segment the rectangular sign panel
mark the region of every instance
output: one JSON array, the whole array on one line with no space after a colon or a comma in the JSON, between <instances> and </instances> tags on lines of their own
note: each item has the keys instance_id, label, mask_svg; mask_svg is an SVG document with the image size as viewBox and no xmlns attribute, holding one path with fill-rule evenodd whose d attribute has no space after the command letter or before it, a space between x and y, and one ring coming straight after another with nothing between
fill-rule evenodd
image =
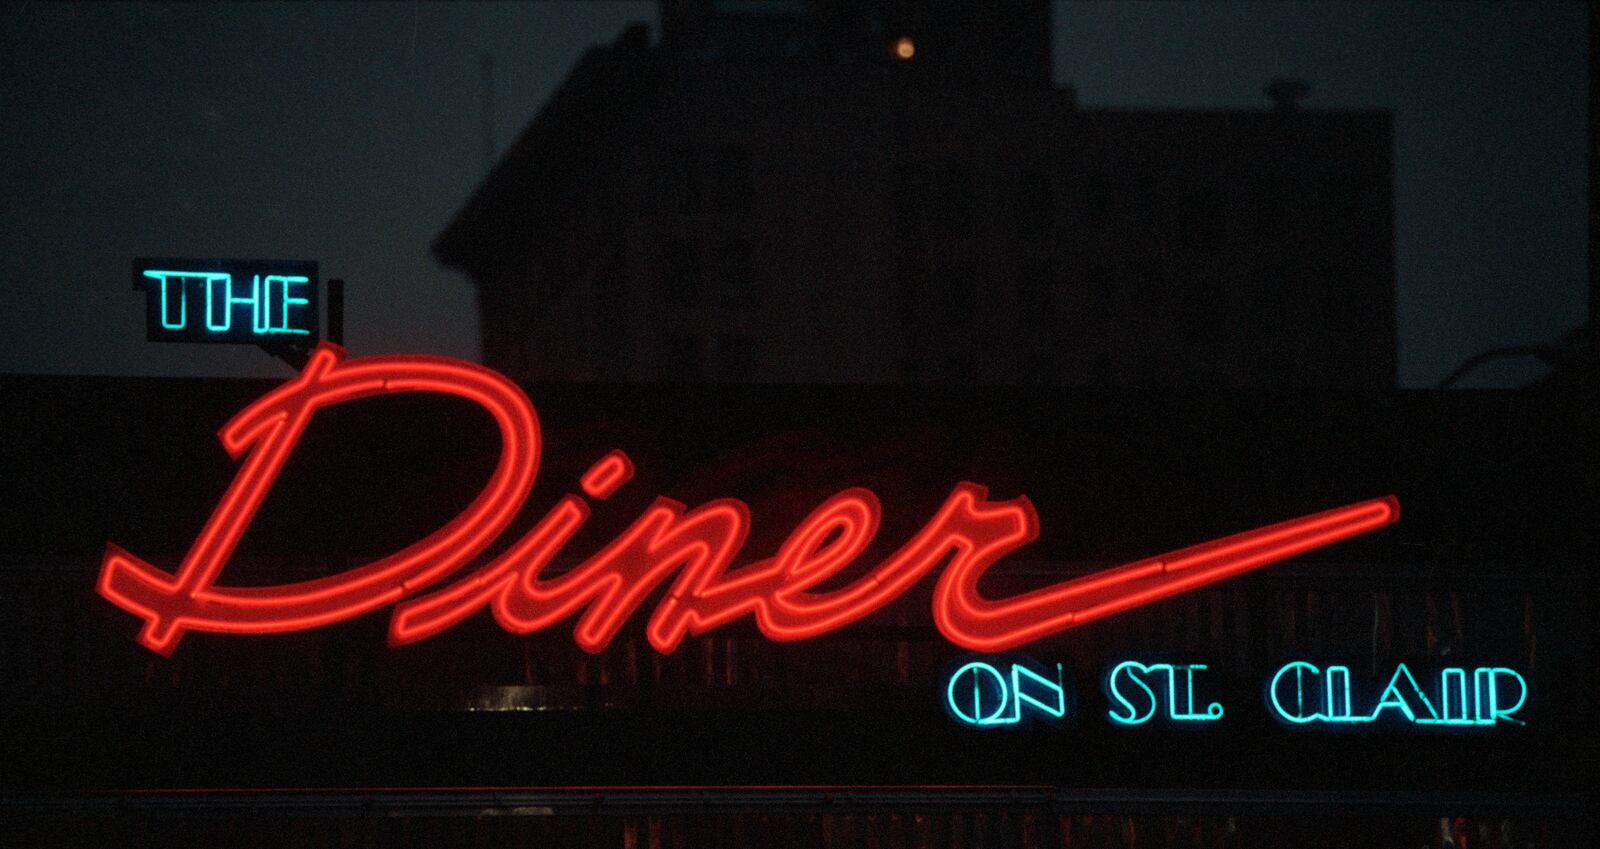
<instances>
[{"instance_id":1,"label":"rectangular sign panel","mask_svg":"<svg viewBox=\"0 0 1600 849\"><path fill-rule=\"evenodd\" d=\"M133 260L132 274L135 289L146 292L147 340L155 342L197 342L263 344L293 340L314 341L319 337L317 265L315 261L141 258Z\"/></svg>"}]
</instances>

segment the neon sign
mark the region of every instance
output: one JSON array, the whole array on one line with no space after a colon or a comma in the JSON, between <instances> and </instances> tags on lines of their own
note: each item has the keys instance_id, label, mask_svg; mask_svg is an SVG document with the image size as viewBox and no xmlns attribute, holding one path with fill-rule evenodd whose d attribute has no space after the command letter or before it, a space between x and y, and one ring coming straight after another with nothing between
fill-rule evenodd
<instances>
[{"instance_id":1,"label":"neon sign","mask_svg":"<svg viewBox=\"0 0 1600 849\"><path fill-rule=\"evenodd\" d=\"M1460 726L1491 726L1501 722L1525 724L1512 716L1524 706L1528 695L1528 683L1520 673L1505 667L1480 667L1470 670L1458 667L1443 668L1430 684L1437 701L1429 699L1423 687L1404 663L1400 663L1368 708L1357 712L1353 706L1350 668L1333 664L1325 669L1304 661L1294 661L1279 668L1267 687L1267 700L1274 716L1295 726L1316 723L1343 724L1363 724L1389 720L1421 725Z\"/></svg>"},{"instance_id":2,"label":"neon sign","mask_svg":"<svg viewBox=\"0 0 1600 849\"><path fill-rule=\"evenodd\" d=\"M1503 724L1526 725L1514 715L1525 707L1529 696L1529 684L1522 674L1507 667L1445 668L1428 677L1426 688L1404 663L1398 664L1382 688L1371 688L1358 711L1352 693L1350 668L1340 665L1322 666L1295 660L1279 667L1266 687L1265 701L1270 714L1279 720L1302 728L1403 727L1407 726L1484 728ZM978 728L1015 725L1031 717L1062 719L1069 712L1068 686L1058 662L1053 673L1037 671L1038 663L1009 663L994 657L968 658L949 676L942 693L945 711L960 724ZM1203 664L1143 663L1131 660L1115 663L1103 677L1108 708L1103 715L1115 726L1140 727L1158 723L1183 723L1200 729L1223 718L1223 704L1200 697Z\"/></svg>"},{"instance_id":3,"label":"neon sign","mask_svg":"<svg viewBox=\"0 0 1600 849\"><path fill-rule=\"evenodd\" d=\"M977 585L989 566L1038 535L1038 517L1025 495L996 502L979 483L958 482L923 528L861 577L836 590L814 589L854 562L874 539L882 512L877 494L858 486L843 490L813 509L772 555L734 567L751 523L747 505L723 497L692 508L660 496L615 539L565 574L545 578L543 571L595 508L634 476L632 461L619 449L600 458L542 519L501 554L448 586L433 588L479 554L506 528L531 492L543 448L538 419L527 396L504 376L472 363L434 356L394 355L347 359L342 348L323 342L296 377L248 405L219 430L220 441L241 466L175 573L164 571L109 543L96 586L102 597L145 620L137 640L157 653L170 654L187 631L262 634L312 629L395 604L387 634L391 646L427 639L486 607L505 630L524 635L577 615L573 638L585 651L600 652L658 584L676 576L646 624L647 639L658 652L671 653L683 639L750 615L764 636L776 641L804 640L841 628L879 609L943 563L932 597L933 620L948 641L974 651L1001 651L1247 572L1390 524L1399 517L1394 497L1372 499L1246 531L999 600L983 596ZM468 399L490 412L500 433L501 454L481 493L453 520L398 552L328 577L274 586L219 586L216 581L288 457L319 408L401 391L441 393Z\"/></svg>"},{"instance_id":4,"label":"neon sign","mask_svg":"<svg viewBox=\"0 0 1600 849\"><path fill-rule=\"evenodd\" d=\"M317 288L317 263L301 261L251 260L135 259L133 266L134 289L146 292L147 341L212 342L257 344L287 338L315 339L318 335Z\"/></svg>"},{"instance_id":5,"label":"neon sign","mask_svg":"<svg viewBox=\"0 0 1600 849\"><path fill-rule=\"evenodd\" d=\"M1106 685L1107 693L1113 704L1107 715L1114 722L1124 725L1140 725L1148 722L1160 712L1166 720L1186 722L1211 722L1221 718L1225 710L1220 703L1212 702L1199 712L1195 711L1195 673L1207 669L1203 664L1176 665L1168 663L1148 665L1133 661L1125 661L1114 666L1107 677Z\"/></svg>"},{"instance_id":6,"label":"neon sign","mask_svg":"<svg viewBox=\"0 0 1600 849\"><path fill-rule=\"evenodd\" d=\"M1023 704L1028 704L1030 712L1058 720L1067 714L1067 702L1061 664L1055 664L1054 678L1038 673L1022 664L1013 662L1009 666L1009 674L1003 673L994 664L983 661L971 661L957 669L951 676L945 690L945 705L952 716L962 723L977 727L984 727L1019 724L1023 717ZM1033 694L1044 695L1044 700Z\"/></svg>"}]
</instances>

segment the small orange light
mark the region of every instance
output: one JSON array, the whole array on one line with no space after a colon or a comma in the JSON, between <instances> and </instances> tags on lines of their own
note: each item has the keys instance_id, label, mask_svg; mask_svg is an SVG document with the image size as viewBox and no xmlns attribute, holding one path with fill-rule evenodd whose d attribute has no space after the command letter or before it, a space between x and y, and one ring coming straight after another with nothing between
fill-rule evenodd
<instances>
[{"instance_id":1,"label":"small orange light","mask_svg":"<svg viewBox=\"0 0 1600 849\"><path fill-rule=\"evenodd\" d=\"M915 54L915 47L914 43L910 37L902 36L895 41L894 48L894 52L897 57L902 60L910 60Z\"/></svg>"}]
</instances>

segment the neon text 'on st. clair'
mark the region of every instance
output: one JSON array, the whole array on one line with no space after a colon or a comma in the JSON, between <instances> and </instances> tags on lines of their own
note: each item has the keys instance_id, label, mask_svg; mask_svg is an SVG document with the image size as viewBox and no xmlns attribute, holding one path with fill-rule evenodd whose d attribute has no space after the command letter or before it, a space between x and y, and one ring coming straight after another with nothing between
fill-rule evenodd
<instances>
[{"instance_id":1,"label":"neon text 'on st. clair'","mask_svg":"<svg viewBox=\"0 0 1600 849\"><path fill-rule=\"evenodd\" d=\"M1026 496L996 502L979 483L958 482L923 528L857 580L826 592L814 588L854 563L876 536L881 512L878 495L864 488L846 488L818 505L770 556L736 564L752 520L745 503L726 497L693 507L659 497L615 539L567 572L548 578L542 572L589 516L594 502L603 501L633 477L633 462L619 449L600 458L543 518L505 551L452 584L434 587L485 550L521 509L534 484L543 446L536 412L526 395L504 376L475 364L436 356L392 355L347 359L342 349L324 342L298 376L248 405L218 433L240 468L176 571L170 574L109 543L96 587L106 599L145 620L137 639L152 650L168 655L187 631L262 634L316 628L393 604L388 641L396 646L433 636L486 607L507 632L530 633L576 615L575 641L588 652L601 652L657 585L673 580L646 624L647 639L656 650L670 654L684 638L748 615L770 640L803 640L841 628L884 606L943 563L932 600L934 622L949 642L974 651L997 652L1252 570L1390 524L1398 518L1398 500L1387 496L1307 515L1109 569L1004 599L988 599L977 590L980 578L998 559L1038 536L1038 517ZM221 587L216 581L285 462L318 410L352 400L401 392L444 393L475 401L494 417L501 439L501 454L482 492L453 520L398 552L325 578L275 586Z\"/></svg>"},{"instance_id":2,"label":"neon text 'on st. clair'","mask_svg":"<svg viewBox=\"0 0 1600 849\"><path fill-rule=\"evenodd\" d=\"M1268 684L1267 701L1275 717L1293 725L1324 724L1363 724L1385 721L1444 726L1488 726L1503 722L1522 725L1523 721L1512 716L1524 707L1528 696L1528 683L1520 673L1506 667L1445 668L1430 676L1426 688L1404 663L1399 663L1382 688L1374 688L1362 699L1352 698L1351 670L1345 665L1330 665L1324 668L1305 661L1293 661L1279 668Z\"/></svg>"},{"instance_id":3,"label":"neon text 'on st. clair'","mask_svg":"<svg viewBox=\"0 0 1600 849\"><path fill-rule=\"evenodd\" d=\"M1003 672L995 664L980 660L965 663L952 673L945 689L945 706L952 716L964 724L979 727L1014 725L1023 721L1025 704L1030 714L1059 720L1067 714L1067 700L1062 665L1055 663L1053 672L1038 672L1021 663L1009 663L1009 673Z\"/></svg>"},{"instance_id":4,"label":"neon text 'on st. clair'","mask_svg":"<svg viewBox=\"0 0 1600 849\"><path fill-rule=\"evenodd\" d=\"M1222 717L1225 708L1218 702L1205 703L1202 710L1196 711L1196 674L1207 669L1205 664L1180 664L1160 663L1147 665L1134 661L1124 661L1114 666L1106 677L1106 692L1111 705L1107 717L1122 725L1143 725L1159 714L1163 720L1176 722L1214 722Z\"/></svg>"}]
</instances>

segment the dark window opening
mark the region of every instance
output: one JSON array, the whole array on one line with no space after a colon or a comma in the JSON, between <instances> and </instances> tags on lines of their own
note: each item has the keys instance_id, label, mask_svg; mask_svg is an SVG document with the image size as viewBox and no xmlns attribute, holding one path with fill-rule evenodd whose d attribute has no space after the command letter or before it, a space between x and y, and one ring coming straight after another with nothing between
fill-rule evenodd
<instances>
[{"instance_id":1,"label":"dark window opening","mask_svg":"<svg viewBox=\"0 0 1600 849\"><path fill-rule=\"evenodd\" d=\"M1113 183L1108 177L1096 175L1082 182L1082 204L1087 225L1091 227L1101 228L1108 225L1112 216L1115 190Z\"/></svg>"},{"instance_id":2,"label":"dark window opening","mask_svg":"<svg viewBox=\"0 0 1600 849\"><path fill-rule=\"evenodd\" d=\"M1054 201L1052 185L1047 176L1031 172L1025 172L1019 176L1014 201L1015 226L1019 236L1028 239L1039 238L1048 233L1054 216Z\"/></svg>"},{"instance_id":3,"label":"dark window opening","mask_svg":"<svg viewBox=\"0 0 1600 849\"><path fill-rule=\"evenodd\" d=\"M698 259L691 245L684 242L678 242L669 246L663 253L664 281L664 300L668 303L681 306L691 306L700 301L702 270Z\"/></svg>"},{"instance_id":4,"label":"dark window opening","mask_svg":"<svg viewBox=\"0 0 1600 849\"><path fill-rule=\"evenodd\" d=\"M1085 302L1096 311L1107 312L1112 308L1114 295L1118 287L1118 280L1111 266L1105 262L1095 261L1090 263L1086 270L1084 282Z\"/></svg>"},{"instance_id":5,"label":"dark window opening","mask_svg":"<svg viewBox=\"0 0 1600 849\"><path fill-rule=\"evenodd\" d=\"M935 191L935 207L933 214L935 223L943 230L950 233L966 232L971 227L974 202L974 182L971 170L965 166L949 165L939 171Z\"/></svg>"},{"instance_id":6,"label":"dark window opening","mask_svg":"<svg viewBox=\"0 0 1600 849\"><path fill-rule=\"evenodd\" d=\"M945 321L952 325L970 324L976 303L976 268L969 262L951 264L945 271L944 279L940 281L942 299L941 312Z\"/></svg>"},{"instance_id":7,"label":"dark window opening","mask_svg":"<svg viewBox=\"0 0 1600 849\"><path fill-rule=\"evenodd\" d=\"M745 305L749 303L753 284L751 279L752 269L752 249L750 243L742 239L726 242L721 246L718 259L718 278L724 304L731 305Z\"/></svg>"},{"instance_id":8,"label":"dark window opening","mask_svg":"<svg viewBox=\"0 0 1600 849\"><path fill-rule=\"evenodd\" d=\"M1112 380L1112 363L1108 353L1099 353L1094 357L1091 368L1091 381L1093 385L1101 387L1111 386Z\"/></svg>"},{"instance_id":9,"label":"dark window opening","mask_svg":"<svg viewBox=\"0 0 1600 849\"><path fill-rule=\"evenodd\" d=\"M896 164L894 171L892 193L893 213L895 218L896 232L903 238L907 238L915 232L918 220L918 193L916 184L917 172L915 168L906 164Z\"/></svg>"},{"instance_id":10,"label":"dark window opening","mask_svg":"<svg viewBox=\"0 0 1600 849\"><path fill-rule=\"evenodd\" d=\"M1026 385L1037 386L1047 385L1053 383L1053 365L1049 357L1042 353L1035 351L1027 354L1024 359L1023 366L1023 372L1019 377L1018 382Z\"/></svg>"},{"instance_id":11,"label":"dark window opening","mask_svg":"<svg viewBox=\"0 0 1600 849\"><path fill-rule=\"evenodd\" d=\"M1180 201L1178 212L1178 226L1181 243L1185 249L1193 253L1207 255L1214 254L1220 250L1225 238L1222 203L1217 192L1210 188L1186 193Z\"/></svg>"},{"instance_id":12,"label":"dark window opening","mask_svg":"<svg viewBox=\"0 0 1600 849\"><path fill-rule=\"evenodd\" d=\"M913 322L918 311L918 307L924 296L924 273L920 266L910 263L904 263L895 271L894 278L897 310L900 321L905 325Z\"/></svg>"},{"instance_id":13,"label":"dark window opening","mask_svg":"<svg viewBox=\"0 0 1600 849\"><path fill-rule=\"evenodd\" d=\"M721 149L716 161L715 172L718 206L725 210L743 210L749 208L753 195L750 150L743 145L727 145Z\"/></svg>"},{"instance_id":14,"label":"dark window opening","mask_svg":"<svg viewBox=\"0 0 1600 849\"><path fill-rule=\"evenodd\" d=\"M602 372L607 379L617 379L625 369L631 347L628 335L627 304L627 269L626 256L618 250L601 262L596 270L593 283L595 305L599 318L611 330L609 343L600 347L600 360Z\"/></svg>"},{"instance_id":15,"label":"dark window opening","mask_svg":"<svg viewBox=\"0 0 1600 849\"><path fill-rule=\"evenodd\" d=\"M901 358L899 362L900 373L904 381L911 383L918 383L922 382L923 363L921 357L912 354Z\"/></svg>"},{"instance_id":16,"label":"dark window opening","mask_svg":"<svg viewBox=\"0 0 1600 849\"><path fill-rule=\"evenodd\" d=\"M940 378L941 382L953 384L965 384L973 382L976 372L976 360L970 353L960 353L944 357L942 361Z\"/></svg>"},{"instance_id":17,"label":"dark window opening","mask_svg":"<svg viewBox=\"0 0 1600 849\"><path fill-rule=\"evenodd\" d=\"M670 372L667 376L668 380L682 382L700 382L703 377L700 339L692 336L674 336L669 340L668 363Z\"/></svg>"},{"instance_id":18,"label":"dark window opening","mask_svg":"<svg viewBox=\"0 0 1600 849\"><path fill-rule=\"evenodd\" d=\"M1336 261L1326 266L1304 272L1301 279L1301 289L1315 292L1321 320L1328 329L1341 334L1356 334L1365 331L1382 329L1379 307L1383 302L1372 295L1376 290L1370 279L1356 263L1345 261Z\"/></svg>"},{"instance_id":19,"label":"dark window opening","mask_svg":"<svg viewBox=\"0 0 1600 849\"><path fill-rule=\"evenodd\" d=\"M695 150L689 147L678 147L670 151L667 172L668 179L666 188L671 208L681 213L688 213L698 211L701 205L700 189L697 171L697 158Z\"/></svg>"},{"instance_id":20,"label":"dark window opening","mask_svg":"<svg viewBox=\"0 0 1600 849\"><path fill-rule=\"evenodd\" d=\"M1054 281L1049 267L1049 263L1043 260L1031 260L1023 263L1019 268L1016 283L1018 306L1023 312L1023 321L1032 322L1037 321L1050 322L1055 319Z\"/></svg>"},{"instance_id":21,"label":"dark window opening","mask_svg":"<svg viewBox=\"0 0 1600 849\"><path fill-rule=\"evenodd\" d=\"M598 267L594 276L594 287L596 300L603 310L613 312L620 315L622 305L626 298L626 259L622 253L617 252L606 258Z\"/></svg>"},{"instance_id":22,"label":"dark window opening","mask_svg":"<svg viewBox=\"0 0 1600 849\"><path fill-rule=\"evenodd\" d=\"M1189 342L1198 341L1208 336L1220 335L1226 320L1226 292L1220 281L1212 275L1197 273L1186 276L1182 284L1182 333ZM1277 280L1267 280L1267 286L1277 286Z\"/></svg>"},{"instance_id":23,"label":"dark window opening","mask_svg":"<svg viewBox=\"0 0 1600 849\"><path fill-rule=\"evenodd\" d=\"M752 338L744 335L724 334L717 338L719 375L721 380L729 382L750 382L754 372L755 343Z\"/></svg>"}]
</instances>

